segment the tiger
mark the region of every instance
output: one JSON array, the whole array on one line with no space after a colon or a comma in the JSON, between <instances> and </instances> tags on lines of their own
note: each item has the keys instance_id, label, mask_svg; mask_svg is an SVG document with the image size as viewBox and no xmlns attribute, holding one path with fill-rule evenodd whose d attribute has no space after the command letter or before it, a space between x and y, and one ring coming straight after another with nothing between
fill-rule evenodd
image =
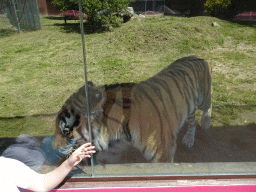
<instances>
[{"instance_id":1,"label":"tiger","mask_svg":"<svg viewBox=\"0 0 256 192\"><path fill-rule=\"evenodd\" d=\"M210 64L203 59L195 56L188 56L177 60L152 77L142 82L131 84L122 87L118 84L116 87L110 86L90 86L89 91L90 105L92 109L91 116L92 139L97 151L107 151L111 142L120 140L137 148L148 162L174 162L174 158L177 146L176 142L178 133L187 120L188 126L187 131L181 141L189 148L193 147L196 128L195 112L197 108L202 111L201 122L202 129L209 129L211 122L211 112L212 108L211 99L212 90L211 83L212 79L211 76L212 70ZM56 131L53 146L58 147L63 147L68 140L80 139L82 136L87 141L89 138L87 123L86 106L84 93L84 88L81 88L78 92L73 94L66 102L58 114L56 121ZM57 144L61 139L66 141ZM123 150L127 149L123 146Z\"/></svg>"},{"instance_id":2,"label":"tiger","mask_svg":"<svg viewBox=\"0 0 256 192\"><path fill-rule=\"evenodd\" d=\"M53 148L60 148L62 152L67 154L67 157L77 148L85 142L90 140L89 135L88 126L88 115L87 110L86 99L85 86L81 86L79 90L70 96L66 101L57 114L55 122L55 128L56 126L54 137L52 144ZM114 109L113 104L117 105L116 100L116 93L122 90L124 103L123 109L125 113L130 110L130 97L132 88L135 83L127 83L115 84L100 86L94 86L92 82L89 81L88 83L90 110L90 116L92 131L94 132L93 135L98 135L99 128L104 124L106 125L106 119L110 119L114 121L109 114Z\"/></svg>"}]
</instances>

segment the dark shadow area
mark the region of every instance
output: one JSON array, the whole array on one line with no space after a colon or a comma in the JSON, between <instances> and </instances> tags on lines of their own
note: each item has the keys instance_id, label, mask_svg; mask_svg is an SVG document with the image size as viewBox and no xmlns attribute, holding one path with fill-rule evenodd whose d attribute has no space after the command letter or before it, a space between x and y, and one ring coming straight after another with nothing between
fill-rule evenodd
<instances>
[{"instance_id":1,"label":"dark shadow area","mask_svg":"<svg viewBox=\"0 0 256 192\"><path fill-rule=\"evenodd\" d=\"M1 155L10 145L17 144L16 139L17 138L0 138L0 157ZM43 140L44 137L34 137L39 143Z\"/></svg>"},{"instance_id":2,"label":"dark shadow area","mask_svg":"<svg viewBox=\"0 0 256 192\"><path fill-rule=\"evenodd\" d=\"M177 149L175 154L174 163L201 163L224 162L256 162L256 138L256 124L255 123L244 126L233 126L211 127L207 130L203 130L200 125L197 125L195 140L193 147L188 148L182 143L182 139L185 133L187 128L187 124L185 124L178 135L177 144ZM128 163L145 163L147 162L140 152L132 147L121 155L119 163L123 164Z\"/></svg>"},{"instance_id":3,"label":"dark shadow area","mask_svg":"<svg viewBox=\"0 0 256 192\"><path fill-rule=\"evenodd\" d=\"M80 26L80 21L78 18L70 17L67 18L66 23L64 17L54 16L50 16L45 18L55 20L63 20L63 23L55 23L51 25L56 26L62 28L60 29L67 33L81 33ZM99 33L101 33L107 31L111 28L113 27L109 25L104 25L101 23L97 23L93 26L85 19L83 19L83 22L84 26L83 26L85 35L86 34ZM69 20L75 20L78 22L76 23L69 23ZM45 26L52 26L50 25L42 25Z\"/></svg>"},{"instance_id":4,"label":"dark shadow area","mask_svg":"<svg viewBox=\"0 0 256 192\"><path fill-rule=\"evenodd\" d=\"M68 21L65 25L65 23L61 24L59 23L53 24L56 26L60 27L61 29L62 30L67 33L79 33L79 34L81 33L80 24L81 23L68 23ZM99 27L99 25L96 26L94 30L92 26L86 22L84 22L84 34L101 33L107 30L107 28L103 27Z\"/></svg>"},{"instance_id":5,"label":"dark shadow area","mask_svg":"<svg viewBox=\"0 0 256 192\"><path fill-rule=\"evenodd\" d=\"M216 17L219 19L224 20L232 23L236 23L238 24L247 26L252 27L256 27L256 20L250 20L250 18L244 19L243 20L235 17L237 16L237 15L241 13L254 11L255 13L255 10L251 9L253 10L248 9L250 10L239 10L235 11L229 10L227 14L228 15L221 15Z\"/></svg>"},{"instance_id":6,"label":"dark shadow area","mask_svg":"<svg viewBox=\"0 0 256 192\"><path fill-rule=\"evenodd\" d=\"M245 21L241 20L232 19L227 21L230 21L232 23L236 23L242 25L246 25L247 26L256 28L256 21Z\"/></svg>"},{"instance_id":7,"label":"dark shadow area","mask_svg":"<svg viewBox=\"0 0 256 192\"><path fill-rule=\"evenodd\" d=\"M244 126L233 126L211 127L207 130L203 130L199 124L197 127L194 146L191 148L187 148L181 141L186 131L188 125L184 125L179 134L178 135L177 144L177 148L174 160L174 162L181 163L188 163L211 162L256 162L256 124L255 123ZM137 149L131 148L121 155L119 163L140 163L145 162L145 160ZM0 155L9 146L16 143L15 138L0 138ZM42 141L43 137L34 137L40 142Z\"/></svg>"},{"instance_id":8,"label":"dark shadow area","mask_svg":"<svg viewBox=\"0 0 256 192\"><path fill-rule=\"evenodd\" d=\"M49 17L45 17L45 18L53 20L58 20L58 21L62 20L64 22L62 23L57 23L51 24L54 26L60 27L60 29L67 33L81 33L80 26L80 22L78 18L75 18L71 17L67 18L66 22L65 24L65 19L64 17L56 16L47 16ZM91 26L88 25L86 20L85 19L83 20L84 24L84 33L86 34L90 34L92 33L92 29ZM76 23L69 23L69 20L75 20L78 22ZM50 25L46 25L46 26L50 26Z\"/></svg>"},{"instance_id":9,"label":"dark shadow area","mask_svg":"<svg viewBox=\"0 0 256 192\"><path fill-rule=\"evenodd\" d=\"M60 27L62 31L63 30L65 31L63 32L70 33L81 33L80 30L80 23L74 23L70 24L72 23L68 23L64 24L66 23L60 24L61 23L57 23L53 25Z\"/></svg>"},{"instance_id":10,"label":"dark shadow area","mask_svg":"<svg viewBox=\"0 0 256 192\"><path fill-rule=\"evenodd\" d=\"M41 115L41 117L56 116L56 113L51 113L53 114L36 114L29 116L21 116L7 117L0 117L0 120L10 120L21 119L29 117L40 117Z\"/></svg>"},{"instance_id":11,"label":"dark shadow area","mask_svg":"<svg viewBox=\"0 0 256 192\"><path fill-rule=\"evenodd\" d=\"M0 29L0 39L2 37L6 37L10 36L15 33L18 33L17 30L9 29Z\"/></svg>"},{"instance_id":12,"label":"dark shadow area","mask_svg":"<svg viewBox=\"0 0 256 192\"><path fill-rule=\"evenodd\" d=\"M63 20L64 22L64 17L58 16L49 16L45 17L45 18L53 20Z\"/></svg>"},{"instance_id":13,"label":"dark shadow area","mask_svg":"<svg viewBox=\"0 0 256 192\"><path fill-rule=\"evenodd\" d=\"M254 123L244 126L233 126L215 127L211 127L207 130L203 130L198 124L197 127L194 146L192 148L188 148L183 145L181 141L186 130L186 124L182 129L178 137L177 143L178 145L175 157L175 162L195 163L198 162L256 162L256 139L255 141L256 134L256 124Z\"/></svg>"},{"instance_id":14,"label":"dark shadow area","mask_svg":"<svg viewBox=\"0 0 256 192\"><path fill-rule=\"evenodd\" d=\"M235 105L223 105L213 106L213 108L219 108L217 109L228 108L233 108L243 110L245 109L256 108L256 105L237 105L233 104Z\"/></svg>"}]
</instances>

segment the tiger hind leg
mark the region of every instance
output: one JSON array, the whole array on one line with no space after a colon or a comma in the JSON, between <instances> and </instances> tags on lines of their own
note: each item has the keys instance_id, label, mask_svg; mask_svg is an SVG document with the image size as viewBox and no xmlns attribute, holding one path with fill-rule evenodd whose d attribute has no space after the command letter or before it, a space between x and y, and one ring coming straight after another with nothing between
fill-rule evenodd
<instances>
[{"instance_id":1,"label":"tiger hind leg","mask_svg":"<svg viewBox=\"0 0 256 192\"><path fill-rule=\"evenodd\" d=\"M211 106L209 109L203 110L202 116L201 119L201 127L204 129L208 129L210 127L211 121L211 109L212 111Z\"/></svg>"},{"instance_id":2,"label":"tiger hind leg","mask_svg":"<svg viewBox=\"0 0 256 192\"><path fill-rule=\"evenodd\" d=\"M188 127L187 131L182 140L182 143L186 145L189 149L190 148L192 147L194 143L194 139L195 135L196 126L195 111L192 113L187 117Z\"/></svg>"}]
</instances>

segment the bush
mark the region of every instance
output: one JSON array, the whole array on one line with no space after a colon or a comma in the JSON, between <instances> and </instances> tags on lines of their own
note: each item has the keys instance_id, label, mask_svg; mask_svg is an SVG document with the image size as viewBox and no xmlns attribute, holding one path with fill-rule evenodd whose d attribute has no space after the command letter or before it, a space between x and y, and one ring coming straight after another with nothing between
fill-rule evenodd
<instances>
[{"instance_id":1,"label":"bush","mask_svg":"<svg viewBox=\"0 0 256 192\"><path fill-rule=\"evenodd\" d=\"M207 0L205 4L204 5L205 8L208 14L212 16L220 16L229 14L229 9L231 5L231 0Z\"/></svg>"},{"instance_id":2,"label":"bush","mask_svg":"<svg viewBox=\"0 0 256 192\"><path fill-rule=\"evenodd\" d=\"M100 29L104 26L118 26L120 23L120 19L116 18L116 16L114 16L114 13L120 12L128 7L129 4L136 0L96 0L98 1L92 0L82 0L83 2L83 9L86 13L89 16L87 20L90 25L92 26L92 30L95 31L98 29Z\"/></svg>"},{"instance_id":3,"label":"bush","mask_svg":"<svg viewBox=\"0 0 256 192\"><path fill-rule=\"evenodd\" d=\"M120 18L115 17L115 13L121 12L126 9L130 3L136 1L134 0L82 0L82 7L84 12L89 16L87 19L87 24L93 33L94 32L103 28L108 28L111 26L113 27L120 26L121 22ZM55 9L60 10L58 11L63 11L71 9L79 10L78 5L78 0L53 0L52 2L54 5ZM127 21L132 17L127 14L123 17L124 21ZM3 0L6 1L8 0Z\"/></svg>"}]
</instances>

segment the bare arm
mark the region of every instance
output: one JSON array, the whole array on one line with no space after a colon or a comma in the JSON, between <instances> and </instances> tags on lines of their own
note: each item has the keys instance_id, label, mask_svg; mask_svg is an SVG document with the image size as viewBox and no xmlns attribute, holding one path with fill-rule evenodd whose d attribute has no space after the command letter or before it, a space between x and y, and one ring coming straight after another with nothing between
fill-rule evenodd
<instances>
[{"instance_id":1,"label":"bare arm","mask_svg":"<svg viewBox=\"0 0 256 192\"><path fill-rule=\"evenodd\" d=\"M58 167L54 170L48 173L43 175L42 180L38 181L38 183L33 184L27 188L30 190L37 191L49 191L51 190L60 184L63 180L73 168L75 166L83 159L86 157L90 158L92 156L89 154L95 153L94 146L91 146L91 143L86 143L73 152L71 156L66 160Z\"/></svg>"}]
</instances>

